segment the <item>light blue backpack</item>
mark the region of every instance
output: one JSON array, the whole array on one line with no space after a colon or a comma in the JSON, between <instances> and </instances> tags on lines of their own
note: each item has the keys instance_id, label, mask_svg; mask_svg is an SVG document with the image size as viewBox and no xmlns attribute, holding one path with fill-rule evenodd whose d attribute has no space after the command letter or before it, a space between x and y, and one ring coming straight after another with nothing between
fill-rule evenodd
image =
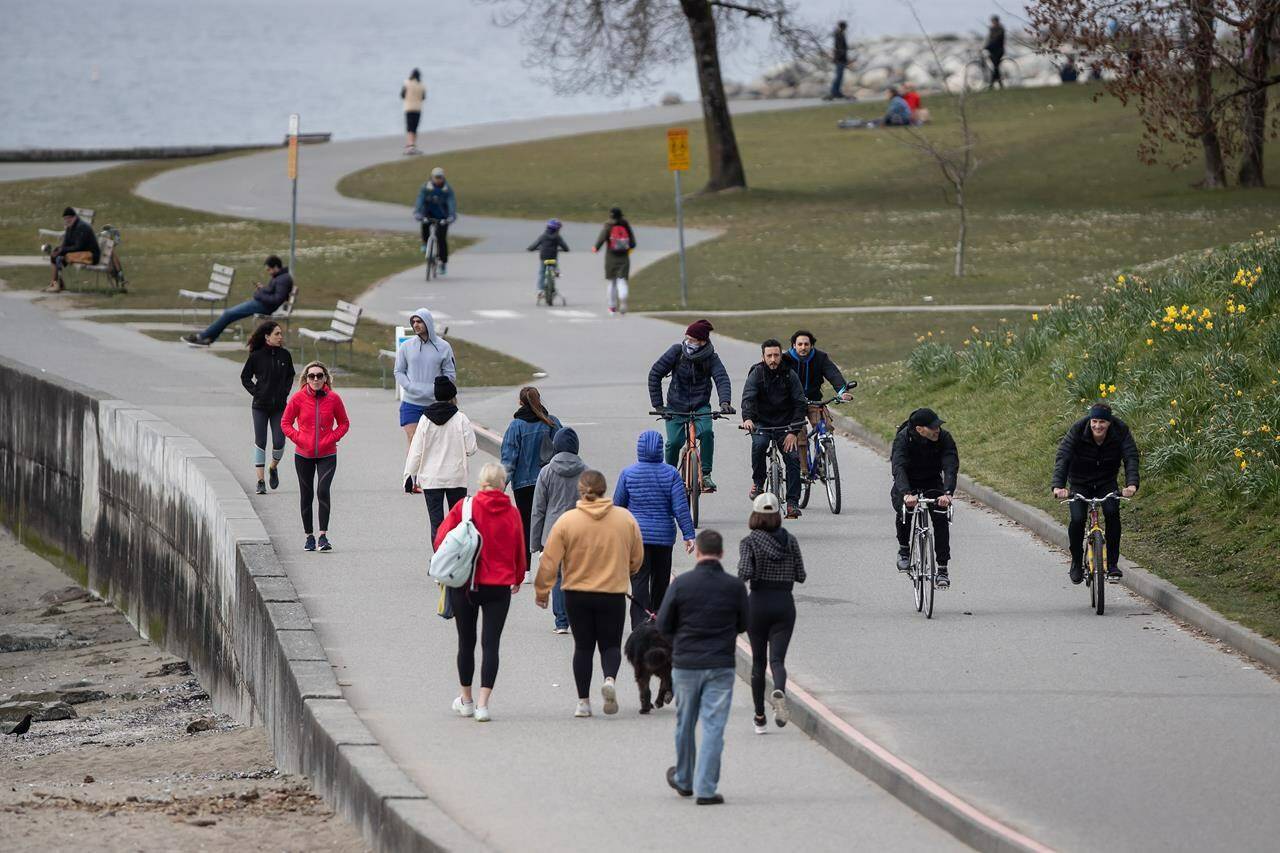
<instances>
[{"instance_id":1,"label":"light blue backpack","mask_svg":"<svg viewBox=\"0 0 1280 853\"><path fill-rule=\"evenodd\" d=\"M452 588L461 588L470 581L474 590L474 574L482 543L482 537L472 520L472 497L466 497L463 504L461 522L446 534L439 547L432 556L428 575L443 585Z\"/></svg>"}]
</instances>

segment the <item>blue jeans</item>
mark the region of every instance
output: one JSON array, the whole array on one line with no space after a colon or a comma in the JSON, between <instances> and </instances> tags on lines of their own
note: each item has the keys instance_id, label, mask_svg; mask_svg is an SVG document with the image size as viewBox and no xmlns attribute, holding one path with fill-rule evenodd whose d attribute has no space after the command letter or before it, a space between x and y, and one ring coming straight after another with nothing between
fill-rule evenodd
<instances>
[{"instance_id":1,"label":"blue jeans","mask_svg":"<svg viewBox=\"0 0 1280 853\"><path fill-rule=\"evenodd\" d=\"M731 705L735 673L732 667L705 669L672 668L672 682L677 704L675 784L686 791L692 789L697 797L710 797L715 795L719 780L723 735ZM702 742L700 755L695 742L695 728L700 721L702 728Z\"/></svg>"},{"instance_id":2,"label":"blue jeans","mask_svg":"<svg viewBox=\"0 0 1280 853\"><path fill-rule=\"evenodd\" d=\"M199 337L212 341L216 340L229 324L257 314L271 314L275 309L268 306L256 299L250 299L227 309L209 326L201 333Z\"/></svg>"},{"instance_id":3,"label":"blue jeans","mask_svg":"<svg viewBox=\"0 0 1280 853\"><path fill-rule=\"evenodd\" d=\"M555 622L555 627L559 629L565 629L569 628L569 623L562 586L562 574L558 572L556 581L553 587L551 598L551 604Z\"/></svg>"},{"instance_id":4,"label":"blue jeans","mask_svg":"<svg viewBox=\"0 0 1280 853\"><path fill-rule=\"evenodd\" d=\"M834 77L829 94L832 99L842 98L842 83L845 70L845 64L840 62L836 62L834 68Z\"/></svg>"}]
</instances>

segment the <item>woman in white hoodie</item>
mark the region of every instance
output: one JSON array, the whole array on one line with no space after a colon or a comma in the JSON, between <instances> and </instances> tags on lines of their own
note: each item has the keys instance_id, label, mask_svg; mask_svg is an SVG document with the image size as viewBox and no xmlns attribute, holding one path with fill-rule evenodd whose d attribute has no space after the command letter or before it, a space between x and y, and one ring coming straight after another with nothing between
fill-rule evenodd
<instances>
[{"instance_id":1,"label":"woman in white hoodie","mask_svg":"<svg viewBox=\"0 0 1280 853\"><path fill-rule=\"evenodd\" d=\"M469 475L467 458L477 452L475 432L467 416L460 412L456 404L457 388L448 376L438 376L434 382L435 402L425 407L410 445L404 469L404 488L406 493L413 493L416 486L423 491L429 516L432 543L445 515L445 500L450 509L466 495Z\"/></svg>"}]
</instances>

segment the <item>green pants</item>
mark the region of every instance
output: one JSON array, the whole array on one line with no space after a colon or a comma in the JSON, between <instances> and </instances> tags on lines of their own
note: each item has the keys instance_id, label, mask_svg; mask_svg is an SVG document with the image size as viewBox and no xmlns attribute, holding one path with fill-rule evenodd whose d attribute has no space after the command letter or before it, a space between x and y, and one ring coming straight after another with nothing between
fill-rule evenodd
<instances>
[{"instance_id":1,"label":"green pants","mask_svg":"<svg viewBox=\"0 0 1280 853\"><path fill-rule=\"evenodd\" d=\"M708 475L712 472L714 451L714 437L710 405L699 407L697 411L708 415L695 418L697 435L700 443L701 465L703 474ZM666 422L665 462L678 467L680 452L687 438L687 428L686 419L674 418Z\"/></svg>"}]
</instances>

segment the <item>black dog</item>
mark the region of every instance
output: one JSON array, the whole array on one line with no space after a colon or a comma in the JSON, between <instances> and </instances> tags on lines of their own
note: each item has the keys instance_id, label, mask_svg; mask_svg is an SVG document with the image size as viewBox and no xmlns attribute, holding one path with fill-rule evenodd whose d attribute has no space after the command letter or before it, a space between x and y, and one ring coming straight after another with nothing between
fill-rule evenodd
<instances>
[{"instance_id":1,"label":"black dog","mask_svg":"<svg viewBox=\"0 0 1280 853\"><path fill-rule=\"evenodd\" d=\"M654 707L660 708L665 704L670 704L673 698L672 681L672 648L670 643L658 630L654 619L650 618L632 630L625 643L624 653L633 667L640 694L641 706L639 712L646 715ZM653 703L650 688L650 679L656 675L660 682L657 701Z\"/></svg>"}]
</instances>

